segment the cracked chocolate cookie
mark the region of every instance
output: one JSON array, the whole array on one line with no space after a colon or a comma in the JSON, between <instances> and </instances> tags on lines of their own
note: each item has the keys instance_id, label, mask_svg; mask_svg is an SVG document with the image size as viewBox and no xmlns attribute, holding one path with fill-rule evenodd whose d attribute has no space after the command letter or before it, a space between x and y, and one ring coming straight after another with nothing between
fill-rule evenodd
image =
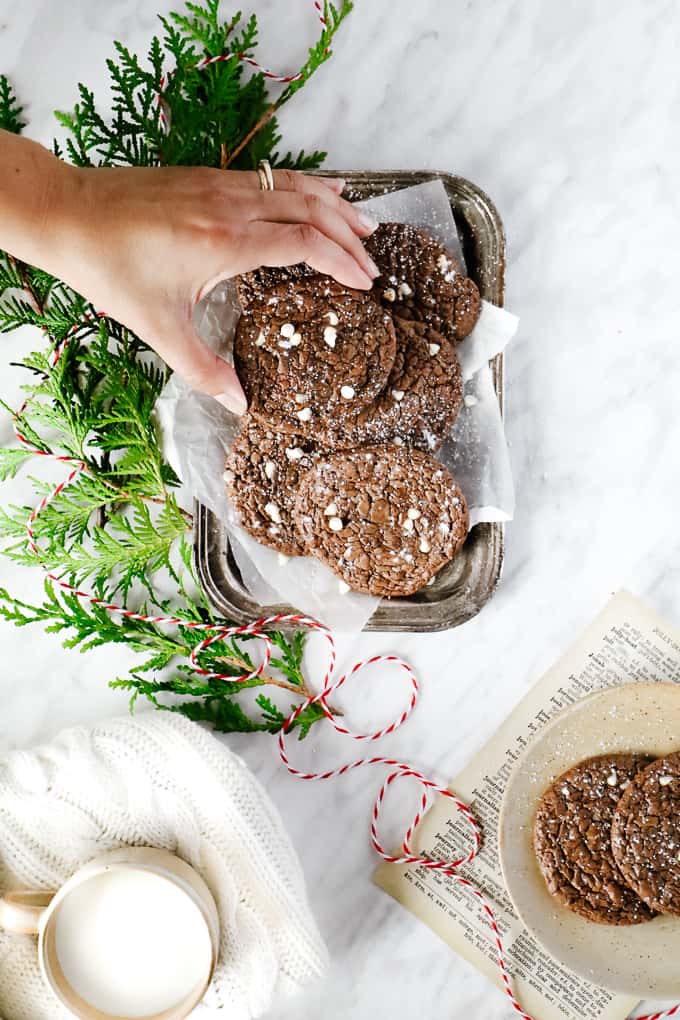
<instances>
[{"instance_id":1,"label":"cracked chocolate cookie","mask_svg":"<svg viewBox=\"0 0 680 1020\"><path fill-rule=\"evenodd\" d=\"M606 754L585 760L562 774L542 796L534 818L533 843L539 866L551 894L566 907L591 921L613 925L634 924L649 920L654 914L631 887L615 860L611 842L612 821L619 801L635 780L636 775L650 763L652 757L642 754Z\"/></svg>"},{"instance_id":2,"label":"cracked chocolate cookie","mask_svg":"<svg viewBox=\"0 0 680 1020\"><path fill-rule=\"evenodd\" d=\"M372 404L360 409L338 427L330 427L321 434L325 446L346 449L369 445L385 445L408 446L432 452L438 450L449 433L461 406L463 394L462 372L454 348L448 341L425 323L394 318L397 346L395 362L384 390Z\"/></svg>"},{"instance_id":3,"label":"cracked chocolate cookie","mask_svg":"<svg viewBox=\"0 0 680 1020\"><path fill-rule=\"evenodd\" d=\"M234 361L253 415L284 431L314 437L326 426L339 427L361 407L371 403L385 385L395 360L396 344L394 328L389 314L362 293L344 288L327 277L316 276L308 279L280 284L265 293L262 299L245 310L239 321L234 342Z\"/></svg>"},{"instance_id":4,"label":"cracked chocolate cookie","mask_svg":"<svg viewBox=\"0 0 680 1020\"><path fill-rule=\"evenodd\" d=\"M627 883L648 906L651 910L680 915L680 752L655 761L636 776L624 793L615 811L611 832L614 858Z\"/></svg>"},{"instance_id":5,"label":"cracked chocolate cookie","mask_svg":"<svg viewBox=\"0 0 680 1020\"><path fill-rule=\"evenodd\" d=\"M353 590L380 596L409 595L421 588L446 563L453 558L465 541L469 522L465 498L446 469L427 453L390 447L373 447L346 453L339 453L317 462L301 483L295 506L294 519L310 553L323 561Z\"/></svg>"},{"instance_id":6,"label":"cracked chocolate cookie","mask_svg":"<svg viewBox=\"0 0 680 1020\"><path fill-rule=\"evenodd\" d=\"M479 316L481 305L480 294L474 282L466 276L458 262L448 251L423 229L400 223L383 223L365 242L366 249L379 267L382 275L375 280L373 290L384 306L389 308L394 316L426 323L452 342L459 342L471 332Z\"/></svg>"},{"instance_id":7,"label":"cracked chocolate cookie","mask_svg":"<svg viewBox=\"0 0 680 1020\"><path fill-rule=\"evenodd\" d=\"M304 555L304 544L295 527L292 513L301 480L320 455L316 445L304 438L281 433L256 421L249 414L243 418L241 429L228 455L224 476L227 492L245 530L263 544L287 555Z\"/></svg>"},{"instance_id":8,"label":"cracked chocolate cookie","mask_svg":"<svg viewBox=\"0 0 680 1020\"><path fill-rule=\"evenodd\" d=\"M317 275L316 271L303 262L286 267L268 267L264 266L236 277L235 282L238 297L243 309L247 309L254 303L262 302L270 289L280 284L292 281L297 281Z\"/></svg>"}]
</instances>

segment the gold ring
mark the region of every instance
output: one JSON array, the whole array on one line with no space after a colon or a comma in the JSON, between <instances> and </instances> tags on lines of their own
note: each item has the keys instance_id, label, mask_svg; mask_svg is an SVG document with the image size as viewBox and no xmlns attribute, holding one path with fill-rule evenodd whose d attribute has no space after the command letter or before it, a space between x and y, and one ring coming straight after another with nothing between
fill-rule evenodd
<instances>
[{"instance_id":1,"label":"gold ring","mask_svg":"<svg viewBox=\"0 0 680 1020\"><path fill-rule=\"evenodd\" d=\"M258 163L257 170L261 191L274 191L275 187L272 169L268 160L264 159Z\"/></svg>"}]
</instances>

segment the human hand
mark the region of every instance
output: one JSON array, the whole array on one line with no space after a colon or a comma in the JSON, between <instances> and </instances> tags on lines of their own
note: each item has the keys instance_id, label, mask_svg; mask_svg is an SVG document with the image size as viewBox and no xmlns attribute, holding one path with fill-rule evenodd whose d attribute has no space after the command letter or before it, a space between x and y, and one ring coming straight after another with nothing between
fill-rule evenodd
<instances>
[{"instance_id":1,"label":"human hand","mask_svg":"<svg viewBox=\"0 0 680 1020\"><path fill-rule=\"evenodd\" d=\"M349 287L369 289L378 271L360 241L374 231L376 224L339 196L344 183L286 171L274 171L275 191L262 192L255 172L219 171L206 168L148 168L77 169L60 164L65 176L45 217L46 268L87 297L94 305L131 329L160 354L190 385L213 396L238 414L248 406L234 369L201 342L192 325L193 306L219 281L256 268L305 262Z\"/></svg>"}]
</instances>

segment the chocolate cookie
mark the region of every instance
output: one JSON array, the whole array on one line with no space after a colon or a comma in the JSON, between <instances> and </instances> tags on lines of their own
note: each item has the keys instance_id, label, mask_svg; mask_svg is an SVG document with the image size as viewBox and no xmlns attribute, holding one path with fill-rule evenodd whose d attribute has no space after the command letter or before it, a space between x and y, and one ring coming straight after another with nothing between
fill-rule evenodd
<instances>
[{"instance_id":1,"label":"chocolate cookie","mask_svg":"<svg viewBox=\"0 0 680 1020\"><path fill-rule=\"evenodd\" d=\"M261 267L248 273L243 274L235 279L236 289L241 306L245 309L265 299L267 291L280 284L299 280L317 275L314 269L303 262L286 267Z\"/></svg>"},{"instance_id":2,"label":"chocolate cookie","mask_svg":"<svg viewBox=\"0 0 680 1020\"><path fill-rule=\"evenodd\" d=\"M612 820L622 793L651 759L648 755L630 753L604 755L585 760L560 776L542 796L534 818L533 843L539 866L551 894L566 907L592 921L607 924L633 924L651 919L652 913L628 885L614 858L611 843Z\"/></svg>"},{"instance_id":3,"label":"chocolate cookie","mask_svg":"<svg viewBox=\"0 0 680 1020\"><path fill-rule=\"evenodd\" d=\"M422 452L384 447L375 447L334 455L318 462L306 476L299 489L294 512L294 519L309 551L324 562L354 590L380 596L408 595L418 590L459 550L466 538L469 521L466 501L450 474L432 457Z\"/></svg>"},{"instance_id":4,"label":"chocolate cookie","mask_svg":"<svg viewBox=\"0 0 680 1020\"><path fill-rule=\"evenodd\" d=\"M381 270L381 275L374 283L374 290L379 299L395 316L427 323L451 342L459 342L471 332L479 316L481 305L479 292L474 282L466 276L458 262L448 251L423 229L399 223L383 223L365 242L367 250Z\"/></svg>"},{"instance_id":5,"label":"chocolate cookie","mask_svg":"<svg viewBox=\"0 0 680 1020\"><path fill-rule=\"evenodd\" d=\"M674 753L651 764L636 776L624 793L615 811L611 833L614 858L627 883L652 910L672 914L680 914L680 753Z\"/></svg>"},{"instance_id":6,"label":"chocolate cookie","mask_svg":"<svg viewBox=\"0 0 680 1020\"><path fill-rule=\"evenodd\" d=\"M354 416L342 422L340 426L330 427L320 433L325 446L347 449L368 445L403 445L434 452L440 447L450 431L462 403L463 389L461 369L453 346L426 323L400 319L395 316L394 321L397 343L395 362L384 390L372 404L358 410Z\"/></svg>"},{"instance_id":7,"label":"chocolate cookie","mask_svg":"<svg viewBox=\"0 0 680 1020\"><path fill-rule=\"evenodd\" d=\"M384 386L395 361L396 341L391 317L364 294L344 288L327 277L316 276L308 279L280 284L268 291L262 300L251 305L239 319L234 345L235 364L253 415L284 431L314 437L325 427L339 424L356 413L357 408L370 404Z\"/></svg>"},{"instance_id":8,"label":"chocolate cookie","mask_svg":"<svg viewBox=\"0 0 680 1020\"><path fill-rule=\"evenodd\" d=\"M246 415L226 461L225 480L228 494L245 530L262 543L287 555L300 555L304 553L304 544L294 525L292 513L300 482L319 456L319 450L314 444L304 438L280 433Z\"/></svg>"}]
</instances>

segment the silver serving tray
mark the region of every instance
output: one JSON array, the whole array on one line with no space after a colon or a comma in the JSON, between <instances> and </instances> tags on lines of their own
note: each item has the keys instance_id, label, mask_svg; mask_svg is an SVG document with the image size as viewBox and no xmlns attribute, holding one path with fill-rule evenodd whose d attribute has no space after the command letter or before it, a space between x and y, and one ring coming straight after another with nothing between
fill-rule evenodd
<instances>
[{"instance_id":1,"label":"silver serving tray","mask_svg":"<svg viewBox=\"0 0 680 1020\"><path fill-rule=\"evenodd\" d=\"M435 632L453 628L474 617L492 596L500 580L504 555L504 523L481 523L472 528L462 550L437 576L434 583L410 597L383 599L364 628L368 631ZM439 178L445 186L461 239L469 274L476 282L484 299L502 307L504 298L505 236L498 212L486 194L466 179L442 172L395 171L342 172L349 197L358 200ZM267 615L292 612L295 607L280 605L260 606L245 589L231 550L228 530L205 506L196 504L194 552L197 571L209 599L219 614L240 624ZM499 354L490 362L500 409L503 414L503 354Z\"/></svg>"}]
</instances>

